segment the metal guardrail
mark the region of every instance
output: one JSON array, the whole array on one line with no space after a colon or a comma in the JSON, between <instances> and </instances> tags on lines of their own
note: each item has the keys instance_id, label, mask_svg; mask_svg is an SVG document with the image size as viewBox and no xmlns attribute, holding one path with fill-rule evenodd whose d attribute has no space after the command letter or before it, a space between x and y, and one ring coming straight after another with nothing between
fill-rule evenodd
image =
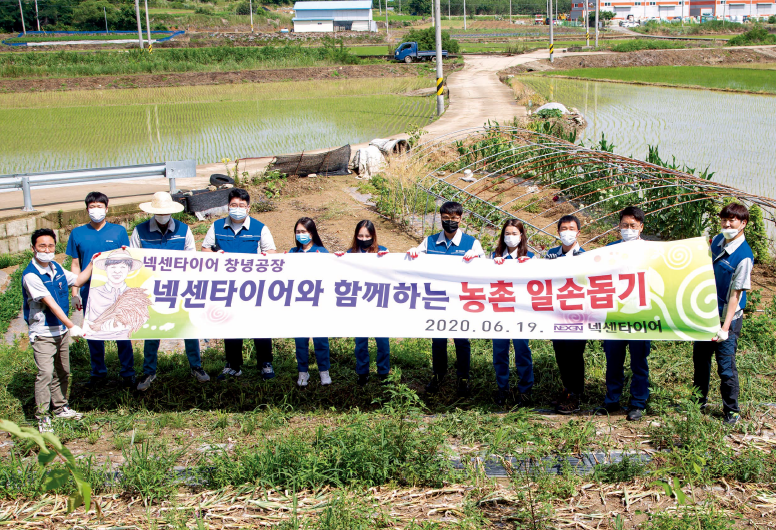
<instances>
[{"instance_id":1,"label":"metal guardrail","mask_svg":"<svg viewBox=\"0 0 776 530\"><path fill-rule=\"evenodd\" d=\"M152 177L166 177L169 181L171 194L176 192L176 178L192 178L196 176L196 160L186 160L182 161L170 161L165 163L65 171L4 175L0 175L0 190L7 189L23 189L24 204L23 211L34 211L31 195L31 188L45 186L52 187L76 184L106 181Z\"/></svg>"}]
</instances>

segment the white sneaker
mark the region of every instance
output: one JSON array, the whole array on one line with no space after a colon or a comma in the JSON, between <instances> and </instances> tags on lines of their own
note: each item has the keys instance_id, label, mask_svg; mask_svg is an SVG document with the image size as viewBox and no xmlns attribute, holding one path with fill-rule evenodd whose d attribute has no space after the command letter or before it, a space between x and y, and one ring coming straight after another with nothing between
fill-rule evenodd
<instances>
[{"instance_id":1,"label":"white sneaker","mask_svg":"<svg viewBox=\"0 0 776 530\"><path fill-rule=\"evenodd\" d=\"M332 382L331 378L329 374L329 373L328 369L327 371L321 371L320 373L321 385L326 386L326 385L330 385Z\"/></svg>"},{"instance_id":2,"label":"white sneaker","mask_svg":"<svg viewBox=\"0 0 776 530\"><path fill-rule=\"evenodd\" d=\"M307 372L299 372L299 376L298 378L297 385L300 387L305 387L308 385L309 377L309 373Z\"/></svg>"},{"instance_id":3,"label":"white sneaker","mask_svg":"<svg viewBox=\"0 0 776 530\"><path fill-rule=\"evenodd\" d=\"M52 433L54 432L50 416L38 419L38 427L40 433Z\"/></svg>"},{"instance_id":4,"label":"white sneaker","mask_svg":"<svg viewBox=\"0 0 776 530\"><path fill-rule=\"evenodd\" d=\"M72 419L79 420L83 418L83 414L76 411L72 409L65 405L59 413L55 414L55 417L61 419Z\"/></svg>"}]
</instances>

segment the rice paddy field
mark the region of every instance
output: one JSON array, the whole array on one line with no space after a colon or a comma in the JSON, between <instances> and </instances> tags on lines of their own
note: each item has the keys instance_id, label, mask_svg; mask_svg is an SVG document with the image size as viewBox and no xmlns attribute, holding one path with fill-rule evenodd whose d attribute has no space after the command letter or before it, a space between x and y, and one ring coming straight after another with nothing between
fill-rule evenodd
<instances>
[{"instance_id":1,"label":"rice paddy field","mask_svg":"<svg viewBox=\"0 0 776 530\"><path fill-rule=\"evenodd\" d=\"M423 127L433 119L435 106L434 98L401 96L403 92L433 86L433 80L419 78L285 82L258 84L132 89L117 91L82 91L0 95L0 170L1 174L148 163L167 160L197 159L199 163L215 162L225 157L266 156L361 142L403 131L413 124Z\"/></svg>"},{"instance_id":2,"label":"rice paddy field","mask_svg":"<svg viewBox=\"0 0 776 530\"><path fill-rule=\"evenodd\" d=\"M545 74L606 80L614 80L630 82L659 83L681 86L698 86L702 87L745 91L762 92L776 94L776 69L761 69L727 68L700 66L653 66L651 67L589 68L568 70L561 72Z\"/></svg>"},{"instance_id":3,"label":"rice paddy field","mask_svg":"<svg viewBox=\"0 0 776 530\"><path fill-rule=\"evenodd\" d=\"M597 142L605 133L607 141L614 143L616 153L641 159L646 159L649 145L659 146L662 156L676 156L677 161L700 170L707 167L715 173L714 180L755 193L773 197L775 172L773 161L773 147L776 143L776 129L773 125L773 109L776 104L776 96L733 93L579 80L557 79L545 76L524 76L519 80L549 101L557 101L580 110L589 123L582 136L586 144ZM725 70L719 68L719 78L724 77Z\"/></svg>"}]
</instances>

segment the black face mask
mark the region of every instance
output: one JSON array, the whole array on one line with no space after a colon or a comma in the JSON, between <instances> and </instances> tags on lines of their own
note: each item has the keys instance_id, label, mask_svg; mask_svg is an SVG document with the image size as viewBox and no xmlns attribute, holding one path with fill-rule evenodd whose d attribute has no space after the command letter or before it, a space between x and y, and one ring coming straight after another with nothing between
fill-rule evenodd
<instances>
[{"instance_id":1,"label":"black face mask","mask_svg":"<svg viewBox=\"0 0 776 530\"><path fill-rule=\"evenodd\" d=\"M441 224L445 232L450 233L456 233L459 227L459 221L443 220Z\"/></svg>"},{"instance_id":2,"label":"black face mask","mask_svg":"<svg viewBox=\"0 0 776 530\"><path fill-rule=\"evenodd\" d=\"M358 239L357 242L360 249L365 250L371 247L373 243L374 240L371 238L366 240L362 240Z\"/></svg>"}]
</instances>

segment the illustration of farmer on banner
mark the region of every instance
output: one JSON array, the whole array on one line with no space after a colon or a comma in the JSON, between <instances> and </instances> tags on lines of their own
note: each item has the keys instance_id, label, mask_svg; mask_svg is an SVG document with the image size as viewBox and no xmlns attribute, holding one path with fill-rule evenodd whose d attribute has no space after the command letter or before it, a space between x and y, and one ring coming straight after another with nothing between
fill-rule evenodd
<instances>
[{"instance_id":1,"label":"illustration of farmer on banner","mask_svg":"<svg viewBox=\"0 0 776 530\"><path fill-rule=\"evenodd\" d=\"M142 261L133 258L126 249L117 249L96 260L94 267L105 271L108 280L104 285L91 289L87 304L84 326L85 333L90 339L101 340L128 340L131 334L139 330L149 318L149 308L152 304L147 292L141 288L129 288L125 282L129 274L142 268Z\"/></svg>"}]
</instances>

